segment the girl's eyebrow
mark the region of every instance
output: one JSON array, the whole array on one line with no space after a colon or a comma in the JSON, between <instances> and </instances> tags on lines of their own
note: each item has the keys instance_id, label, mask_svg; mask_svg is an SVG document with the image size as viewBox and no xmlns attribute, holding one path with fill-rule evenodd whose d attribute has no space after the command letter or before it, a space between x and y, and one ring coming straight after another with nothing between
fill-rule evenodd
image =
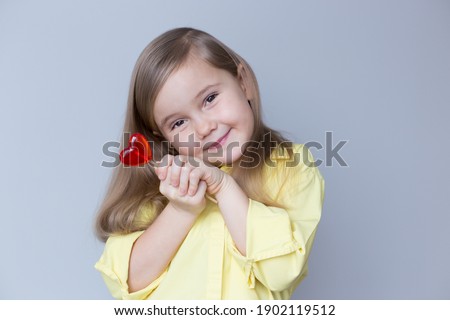
<instances>
[{"instance_id":1,"label":"girl's eyebrow","mask_svg":"<svg viewBox=\"0 0 450 320\"><path fill-rule=\"evenodd\" d=\"M162 122L162 126L165 126L170 119L176 116L177 116L177 112L176 114L170 114L163 119Z\"/></svg>"},{"instance_id":2,"label":"girl's eyebrow","mask_svg":"<svg viewBox=\"0 0 450 320\"><path fill-rule=\"evenodd\" d=\"M201 96L203 96L205 92L206 92L212 88L218 86L219 84L220 83L216 83L214 84L208 85L204 88L196 95L194 100L198 100Z\"/></svg>"},{"instance_id":3,"label":"girl's eyebrow","mask_svg":"<svg viewBox=\"0 0 450 320\"><path fill-rule=\"evenodd\" d=\"M209 90L219 85L221 83L217 83L209 85L208 85L204 88L198 92L199 93L195 96L194 100L197 100L202 96ZM173 117L177 115L175 114L170 114L162 119L162 126L165 126L168 121Z\"/></svg>"}]
</instances>

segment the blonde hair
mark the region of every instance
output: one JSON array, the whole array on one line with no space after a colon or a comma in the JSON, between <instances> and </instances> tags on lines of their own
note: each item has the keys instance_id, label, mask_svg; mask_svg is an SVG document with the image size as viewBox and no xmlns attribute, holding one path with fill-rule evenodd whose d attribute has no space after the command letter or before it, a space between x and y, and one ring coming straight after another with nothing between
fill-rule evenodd
<instances>
[{"instance_id":1,"label":"blonde hair","mask_svg":"<svg viewBox=\"0 0 450 320\"><path fill-rule=\"evenodd\" d=\"M255 126L251 139L237 166L233 165L230 173L248 196L267 205L280 206L275 200L264 191L264 177L262 173L265 161L270 161L271 152L275 149L286 151L290 160L293 156L292 143L288 141L278 132L267 127L262 121L261 104L257 80L249 64L242 58L214 37L205 32L190 28L177 28L164 33L152 41L139 56L132 74L123 133L124 140L120 143L123 149L126 136L137 131L142 134L152 143L153 157L158 162L168 153L176 155L177 151L169 147L155 122L152 110L158 93L170 75L185 62L190 54L194 53L214 67L228 71L234 76L243 78L247 89L253 93L249 103L253 113ZM148 167L125 167L120 165L114 169L107 192L98 212L95 224L95 231L98 238L104 241L112 234L123 234L146 229L169 202L159 191L159 180ZM146 208L150 215L142 219L139 213ZM256 163L247 159L260 159ZM271 138L266 141L267 134Z\"/></svg>"}]
</instances>

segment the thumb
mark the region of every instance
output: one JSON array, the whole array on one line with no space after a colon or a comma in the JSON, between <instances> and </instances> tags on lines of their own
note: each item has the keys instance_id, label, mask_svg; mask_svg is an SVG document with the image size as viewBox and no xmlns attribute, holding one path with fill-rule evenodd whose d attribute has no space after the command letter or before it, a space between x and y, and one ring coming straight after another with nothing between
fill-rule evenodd
<instances>
[{"instance_id":1,"label":"thumb","mask_svg":"<svg viewBox=\"0 0 450 320\"><path fill-rule=\"evenodd\" d=\"M206 192L207 186L207 185L205 181L201 180L200 179L199 185L197 190L197 194L201 195L203 198Z\"/></svg>"}]
</instances>

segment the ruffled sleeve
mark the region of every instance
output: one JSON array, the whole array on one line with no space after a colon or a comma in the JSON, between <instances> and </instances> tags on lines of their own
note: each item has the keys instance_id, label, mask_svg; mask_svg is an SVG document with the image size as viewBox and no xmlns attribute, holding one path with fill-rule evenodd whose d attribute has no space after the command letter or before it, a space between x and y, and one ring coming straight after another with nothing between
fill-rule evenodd
<instances>
[{"instance_id":1,"label":"ruffled sleeve","mask_svg":"<svg viewBox=\"0 0 450 320\"><path fill-rule=\"evenodd\" d=\"M229 250L241 267L246 276L250 288L254 288L256 279L271 291L282 291L293 287L307 274L307 262L320 218L324 197L324 181L318 169L311 165L314 161L312 154L304 145L295 145L294 152L300 161L293 160L289 162L284 161L280 164L288 167L286 171L280 170L281 174L267 180L269 190L276 195L276 200L283 205L285 209L268 206L250 198L247 219L246 257L242 255L237 249L231 239L228 245Z\"/></svg>"},{"instance_id":2,"label":"ruffled sleeve","mask_svg":"<svg viewBox=\"0 0 450 320\"><path fill-rule=\"evenodd\" d=\"M105 245L104 251L98 262L95 264L95 268L100 271L107 287L114 298L127 300L132 299L147 299L150 294L157 288L161 280L168 270L166 270L156 279L146 287L138 291L131 293L128 290L128 278L129 262L132 248L134 243L144 231L140 231L125 235L111 236L107 241Z\"/></svg>"},{"instance_id":3,"label":"ruffled sleeve","mask_svg":"<svg viewBox=\"0 0 450 320\"><path fill-rule=\"evenodd\" d=\"M161 281L167 273L167 268L163 271L161 275L146 287L138 291L131 293L129 292L128 283L129 262L133 246L135 242L144 231L138 231L124 235L116 235L110 236L106 242L103 252L95 267L101 274L107 287L114 298L127 300L147 299L150 295L158 286ZM156 218L155 211L150 204L142 207L134 222L135 225L143 227Z\"/></svg>"}]
</instances>

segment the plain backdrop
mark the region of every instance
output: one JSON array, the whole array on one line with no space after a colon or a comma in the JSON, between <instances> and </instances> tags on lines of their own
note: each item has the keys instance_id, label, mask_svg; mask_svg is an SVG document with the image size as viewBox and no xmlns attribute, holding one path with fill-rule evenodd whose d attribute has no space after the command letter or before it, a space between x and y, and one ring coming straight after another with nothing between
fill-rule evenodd
<instances>
[{"instance_id":1,"label":"plain backdrop","mask_svg":"<svg viewBox=\"0 0 450 320\"><path fill-rule=\"evenodd\" d=\"M316 159L326 160L326 132L332 132L331 148L346 140L339 153L348 165L343 167L334 159L330 165L323 164L319 167L327 183L323 215L310 259L310 273L294 294L293 299L450 299L450 209L448 126L450 101L450 2L442 0L318 1L199 1L87 1L30 1L0 0L0 132L2 140L0 163L0 250L0 299L111 299L110 295L94 265L103 250L103 244L94 237L92 226L95 214L104 195L112 169L101 166L102 161L109 160L101 150L107 141L118 141L123 123L131 73L138 55L151 40L168 29L185 26L202 29L217 37L245 58L253 68L259 80L266 124L281 131L297 143L318 142L324 149L311 148Z\"/></svg>"}]
</instances>

